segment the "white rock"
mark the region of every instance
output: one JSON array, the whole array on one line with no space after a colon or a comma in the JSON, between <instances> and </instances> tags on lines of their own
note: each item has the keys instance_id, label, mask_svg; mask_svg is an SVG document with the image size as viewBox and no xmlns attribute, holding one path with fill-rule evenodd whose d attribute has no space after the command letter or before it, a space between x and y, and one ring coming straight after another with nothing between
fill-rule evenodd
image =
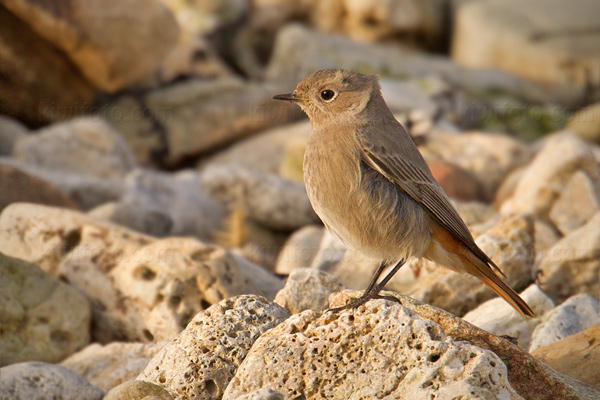
<instances>
[{"instance_id":1,"label":"white rock","mask_svg":"<svg viewBox=\"0 0 600 400\"><path fill-rule=\"evenodd\" d=\"M310 225L302 228L292 234L281 251L274 271L278 274L288 275L297 268L306 268L310 267L316 255L319 251L319 247L325 230L319 226Z\"/></svg>"},{"instance_id":2,"label":"white rock","mask_svg":"<svg viewBox=\"0 0 600 400\"><path fill-rule=\"evenodd\" d=\"M552 310L547 313L541 318L541 322L536 328L533 333L529 350L531 352L538 348L543 347L562 340L568 336L576 334L587 329L596 324L600 323L600 302L592 296L585 294L580 294L570 298Z\"/></svg>"},{"instance_id":3,"label":"white rock","mask_svg":"<svg viewBox=\"0 0 600 400\"><path fill-rule=\"evenodd\" d=\"M559 197L554 203L550 211L549 217L558 229L565 235L573 231L582 226L592 218L596 213L600 211L600 179L595 180L583 171L577 171L572 176L559 196Z\"/></svg>"},{"instance_id":4,"label":"white rock","mask_svg":"<svg viewBox=\"0 0 600 400\"><path fill-rule=\"evenodd\" d=\"M291 314L296 314L307 309L311 309L318 312L328 308L328 299L330 294L344 289L344 285L335 277L319 270L306 268L296 268L289 276L284 288L280 290L275 298L274 302L280 305L284 308Z\"/></svg>"}]
</instances>

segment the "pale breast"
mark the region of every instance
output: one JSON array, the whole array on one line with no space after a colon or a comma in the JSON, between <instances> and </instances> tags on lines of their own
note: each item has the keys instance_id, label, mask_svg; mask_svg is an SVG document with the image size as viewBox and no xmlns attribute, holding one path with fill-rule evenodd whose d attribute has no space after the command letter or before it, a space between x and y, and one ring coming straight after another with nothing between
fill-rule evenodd
<instances>
[{"instance_id":1,"label":"pale breast","mask_svg":"<svg viewBox=\"0 0 600 400\"><path fill-rule=\"evenodd\" d=\"M361 161L361 154L356 144L346 138L313 134L306 151L304 163L304 176L308 195L313 207L328 228L334 232L348 246L359 249L368 256L378 259L398 260L402 258L419 257L424 253L430 242L430 220L424 210L395 185Z\"/></svg>"}]
</instances>

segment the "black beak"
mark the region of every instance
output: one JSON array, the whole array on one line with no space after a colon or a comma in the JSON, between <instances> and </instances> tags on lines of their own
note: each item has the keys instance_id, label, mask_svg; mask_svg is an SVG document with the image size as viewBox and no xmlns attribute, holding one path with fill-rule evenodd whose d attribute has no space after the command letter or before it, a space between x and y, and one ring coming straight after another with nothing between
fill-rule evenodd
<instances>
[{"instance_id":1,"label":"black beak","mask_svg":"<svg viewBox=\"0 0 600 400\"><path fill-rule=\"evenodd\" d=\"M287 94L282 94L273 96L273 99L279 100L292 101L298 101L302 99L300 98L295 96L294 93L289 93Z\"/></svg>"}]
</instances>

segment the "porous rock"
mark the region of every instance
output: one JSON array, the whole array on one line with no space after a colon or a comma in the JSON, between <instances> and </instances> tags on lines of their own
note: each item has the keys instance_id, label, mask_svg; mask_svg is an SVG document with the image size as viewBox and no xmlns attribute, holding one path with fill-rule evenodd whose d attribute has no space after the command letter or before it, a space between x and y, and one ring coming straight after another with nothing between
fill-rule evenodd
<instances>
[{"instance_id":1,"label":"porous rock","mask_svg":"<svg viewBox=\"0 0 600 400\"><path fill-rule=\"evenodd\" d=\"M63 400L77 399L82 400L101 400L104 394L103 390L87 382L78 374L62 366L41 362L24 362L0 368L0 400L44 400L48 399Z\"/></svg>"},{"instance_id":2,"label":"porous rock","mask_svg":"<svg viewBox=\"0 0 600 400\"><path fill-rule=\"evenodd\" d=\"M531 352L541 347L550 345L567 337L578 333L600 323L600 302L595 298L586 294L581 294L571 297L541 318L540 324L536 328L533 333L531 343L529 350Z\"/></svg>"},{"instance_id":3,"label":"porous rock","mask_svg":"<svg viewBox=\"0 0 600 400\"><path fill-rule=\"evenodd\" d=\"M72 354L87 345L90 340L90 327L91 315L89 302L79 291L49 275L37 266L24 261L9 257L0 252L0 315L2 315L2 328L0 332L0 346L2 350L0 366L26 361L36 361L57 362Z\"/></svg>"},{"instance_id":4,"label":"porous rock","mask_svg":"<svg viewBox=\"0 0 600 400\"><path fill-rule=\"evenodd\" d=\"M258 389L250 393L240 396L235 400L285 400L285 396L281 392L277 391L267 388L261 388L263 389Z\"/></svg>"},{"instance_id":5,"label":"porous rock","mask_svg":"<svg viewBox=\"0 0 600 400\"><path fill-rule=\"evenodd\" d=\"M135 380L131 381L125 382L113 388L107 392L103 400L141 400L146 397L151 396L157 397L162 400L174 400L173 396L171 396L167 390L156 384L139 380Z\"/></svg>"},{"instance_id":6,"label":"porous rock","mask_svg":"<svg viewBox=\"0 0 600 400\"><path fill-rule=\"evenodd\" d=\"M466 342L456 342L444 334L440 326L397 304L378 300L369 302L355 310L344 310L336 314L332 313L319 314L311 310L295 315L259 338L238 370L223 396L224 400L234 399L263 387L269 387L291 398L302 395L306 398L423 398L435 395L439 398L461 396L491 398L522 399L511 387L507 380L507 371L500 358L490 351L481 349Z\"/></svg>"},{"instance_id":7,"label":"porous rock","mask_svg":"<svg viewBox=\"0 0 600 400\"><path fill-rule=\"evenodd\" d=\"M114 342L103 346L97 343L92 344L62 361L61 365L80 374L85 380L107 391L125 382L133 380L142 372L152 358L165 346L166 342L152 343L136 343Z\"/></svg>"},{"instance_id":8,"label":"porous rock","mask_svg":"<svg viewBox=\"0 0 600 400\"><path fill-rule=\"evenodd\" d=\"M288 317L288 313L281 307L261 297L244 295L226 299L197 314L187 327L176 339L161 350L151 361L137 379L155 383L165 388L177 398L188 399L195 398L220 400L226 387L258 337L268 330L276 326Z\"/></svg>"},{"instance_id":9,"label":"porous rock","mask_svg":"<svg viewBox=\"0 0 600 400\"><path fill-rule=\"evenodd\" d=\"M343 290L344 286L337 278L325 272L314 269L304 268L296 268L289 276L283 289L279 291L273 302L282 306L291 314L296 314L302 311L310 309L318 312L327 308L329 295L334 292Z\"/></svg>"}]
</instances>

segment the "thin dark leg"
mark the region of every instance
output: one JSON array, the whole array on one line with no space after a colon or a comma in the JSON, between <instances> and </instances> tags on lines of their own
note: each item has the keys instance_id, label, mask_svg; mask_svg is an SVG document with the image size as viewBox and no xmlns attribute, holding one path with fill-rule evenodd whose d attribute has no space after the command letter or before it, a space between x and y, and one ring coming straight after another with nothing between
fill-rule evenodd
<instances>
[{"instance_id":1,"label":"thin dark leg","mask_svg":"<svg viewBox=\"0 0 600 400\"><path fill-rule=\"evenodd\" d=\"M356 308L370 300L376 298L382 298L398 302L401 302L394 297L384 296L379 296L379 293L400 268L404 265L405 261L401 259L388 274L384 278L381 282L377 283L377 280L384 270L388 265L384 261L380 264L363 295L355 299L344 306L335 308L328 310L335 312L345 309L352 308Z\"/></svg>"}]
</instances>

